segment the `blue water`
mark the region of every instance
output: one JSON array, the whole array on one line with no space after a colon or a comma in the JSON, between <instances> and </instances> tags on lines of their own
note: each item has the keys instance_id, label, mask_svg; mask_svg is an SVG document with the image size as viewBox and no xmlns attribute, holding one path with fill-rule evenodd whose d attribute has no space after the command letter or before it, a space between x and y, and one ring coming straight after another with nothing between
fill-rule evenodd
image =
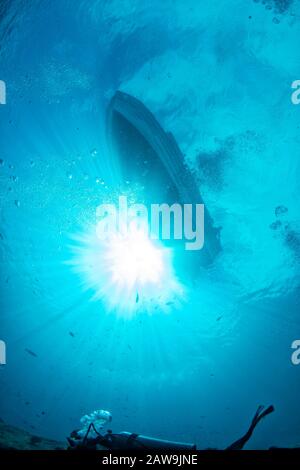
<instances>
[{"instance_id":1,"label":"blue water","mask_svg":"<svg viewBox=\"0 0 300 470\"><path fill-rule=\"evenodd\" d=\"M299 1L201 0L152 1L141 0L64 0L0 1L0 79L7 83L7 105L0 105L1 271L0 338L7 344L7 364L0 369L0 417L11 424L48 437L62 439L78 426L81 415L102 407L113 414L111 426L115 432L124 430L170 439L196 442L199 448L212 447L223 448L242 435L259 404L274 404L277 411L260 423L247 447L253 449L300 444L299 384L300 366L291 364L292 342L299 338L300 222L299 214L300 178L299 140L300 106L291 104L291 83L300 77L299 61L300 7ZM222 251L211 266L200 270L198 279L185 281L185 297L179 302L148 309L139 308L130 318L107 310L105 302L93 299L93 291L69 263L73 235L81 235L94 220L95 208L115 187L105 139L105 111L110 99L118 88L143 100L165 129L172 132L198 182L204 201L221 233Z\"/></svg>"}]
</instances>

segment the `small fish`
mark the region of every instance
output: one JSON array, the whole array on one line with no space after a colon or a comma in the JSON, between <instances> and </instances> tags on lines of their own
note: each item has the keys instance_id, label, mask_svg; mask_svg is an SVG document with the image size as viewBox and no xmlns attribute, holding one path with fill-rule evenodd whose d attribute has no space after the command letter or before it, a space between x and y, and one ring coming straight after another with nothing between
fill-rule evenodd
<instances>
[{"instance_id":1,"label":"small fish","mask_svg":"<svg viewBox=\"0 0 300 470\"><path fill-rule=\"evenodd\" d=\"M34 357L38 357L36 353L35 353L31 350L27 348L25 348L25 350L26 352Z\"/></svg>"},{"instance_id":2,"label":"small fish","mask_svg":"<svg viewBox=\"0 0 300 470\"><path fill-rule=\"evenodd\" d=\"M69 334L71 337L75 337L75 334L71 331L70 330Z\"/></svg>"},{"instance_id":3,"label":"small fish","mask_svg":"<svg viewBox=\"0 0 300 470\"><path fill-rule=\"evenodd\" d=\"M136 298L136 303L140 302L139 301L139 295L137 291Z\"/></svg>"},{"instance_id":4,"label":"small fish","mask_svg":"<svg viewBox=\"0 0 300 470\"><path fill-rule=\"evenodd\" d=\"M216 320L216 321L220 321L221 320L223 316L219 316Z\"/></svg>"}]
</instances>

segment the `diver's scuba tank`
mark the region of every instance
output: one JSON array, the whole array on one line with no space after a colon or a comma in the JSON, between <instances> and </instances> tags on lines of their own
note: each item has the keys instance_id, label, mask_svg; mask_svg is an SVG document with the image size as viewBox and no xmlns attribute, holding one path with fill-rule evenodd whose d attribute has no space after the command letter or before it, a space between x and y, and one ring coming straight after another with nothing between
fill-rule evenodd
<instances>
[{"instance_id":1,"label":"diver's scuba tank","mask_svg":"<svg viewBox=\"0 0 300 470\"><path fill-rule=\"evenodd\" d=\"M113 450L122 449L131 449L150 450L154 449L169 450L196 450L196 444L177 442L159 439L146 436L138 434L127 432L123 432L114 434L109 430L103 438L101 445Z\"/></svg>"}]
</instances>

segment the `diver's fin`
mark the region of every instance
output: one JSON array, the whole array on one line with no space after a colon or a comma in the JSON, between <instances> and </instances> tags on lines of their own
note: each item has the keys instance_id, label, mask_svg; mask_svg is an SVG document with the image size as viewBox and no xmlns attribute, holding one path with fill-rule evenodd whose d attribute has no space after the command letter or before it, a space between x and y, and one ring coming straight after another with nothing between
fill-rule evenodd
<instances>
[{"instance_id":1,"label":"diver's fin","mask_svg":"<svg viewBox=\"0 0 300 470\"><path fill-rule=\"evenodd\" d=\"M259 405L257 410L252 421L252 422L257 419L261 412L263 411L264 407L263 405Z\"/></svg>"},{"instance_id":2,"label":"diver's fin","mask_svg":"<svg viewBox=\"0 0 300 470\"><path fill-rule=\"evenodd\" d=\"M260 405L257 410L253 418L250 426L247 432L243 437L236 441L228 447L227 446L226 450L242 450L244 446L248 441L252 435L253 432L256 426L262 418L263 418L274 411L275 409L273 405L271 405L266 409L264 411L264 406Z\"/></svg>"},{"instance_id":3,"label":"diver's fin","mask_svg":"<svg viewBox=\"0 0 300 470\"><path fill-rule=\"evenodd\" d=\"M273 405L272 405L263 411L264 407L262 406L259 407L257 411L257 414L255 420L255 425L263 418L274 411L275 409Z\"/></svg>"}]
</instances>

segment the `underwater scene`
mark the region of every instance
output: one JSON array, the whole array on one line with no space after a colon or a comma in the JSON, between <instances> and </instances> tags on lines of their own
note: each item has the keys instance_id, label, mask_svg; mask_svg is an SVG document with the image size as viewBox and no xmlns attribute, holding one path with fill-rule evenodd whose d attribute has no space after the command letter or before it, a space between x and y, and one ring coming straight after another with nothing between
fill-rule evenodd
<instances>
[{"instance_id":1,"label":"underwater scene","mask_svg":"<svg viewBox=\"0 0 300 470\"><path fill-rule=\"evenodd\" d=\"M101 438L100 446L120 438L124 448L132 442L147 447L147 437L198 449L249 449L291 448L300 447L300 208L300 62L299 58L300 0L0 0L0 251L0 448L63 449Z\"/></svg>"}]
</instances>

